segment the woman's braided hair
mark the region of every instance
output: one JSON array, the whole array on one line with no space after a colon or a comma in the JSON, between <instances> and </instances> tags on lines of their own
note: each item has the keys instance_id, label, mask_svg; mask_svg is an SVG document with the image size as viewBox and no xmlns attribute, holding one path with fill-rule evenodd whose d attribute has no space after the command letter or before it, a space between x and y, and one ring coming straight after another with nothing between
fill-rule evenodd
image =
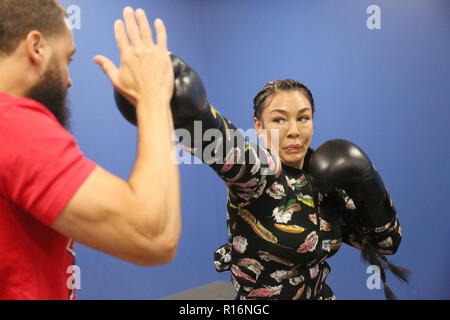
<instances>
[{"instance_id":1,"label":"woman's braided hair","mask_svg":"<svg viewBox=\"0 0 450 320\"><path fill-rule=\"evenodd\" d=\"M389 269L395 277L404 282L408 283L411 272L410 270L393 264L386 258L384 254L379 253L378 249L373 245L371 240L368 236L363 236L361 244L361 257L364 262L368 264L378 266L380 272L380 276L383 283L385 296L387 300L396 300L397 298L387 284L386 274L385 269Z\"/></svg>"},{"instance_id":2,"label":"woman's braided hair","mask_svg":"<svg viewBox=\"0 0 450 320\"><path fill-rule=\"evenodd\" d=\"M300 91L305 94L311 105L313 114L314 114L315 110L315 105L313 96L310 90L303 84L295 80L289 79L279 80L267 83L256 96L254 99L254 114L255 118L261 121L261 118L264 107L266 106L265 103L268 98L274 94L281 91Z\"/></svg>"}]
</instances>

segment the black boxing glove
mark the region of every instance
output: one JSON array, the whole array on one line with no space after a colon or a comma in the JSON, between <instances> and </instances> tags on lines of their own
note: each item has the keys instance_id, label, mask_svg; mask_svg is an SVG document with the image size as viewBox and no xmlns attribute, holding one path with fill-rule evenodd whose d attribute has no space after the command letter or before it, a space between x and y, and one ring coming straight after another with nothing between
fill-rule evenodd
<instances>
[{"instance_id":1,"label":"black boxing glove","mask_svg":"<svg viewBox=\"0 0 450 320\"><path fill-rule=\"evenodd\" d=\"M392 221L395 217L395 211L392 205L389 195L381 178L371 161L368 157L359 147L352 143L344 140L332 140L324 144L317 149L312 156L309 162L309 172L311 179L313 185L317 188L319 192L326 195L337 189L344 190L353 201L361 216L361 220L364 227L369 228L374 228L383 226Z\"/></svg>"},{"instance_id":2,"label":"black boxing glove","mask_svg":"<svg viewBox=\"0 0 450 320\"><path fill-rule=\"evenodd\" d=\"M202 131L212 128L220 128L220 122L215 111L207 101L206 92L204 85L197 73L178 57L174 54L170 54L171 59L174 71L175 84L173 97L171 101L171 107L175 129L184 128L193 133L193 121L202 121ZM136 126L137 124L137 119L135 107L114 88L114 95L116 104L123 117Z\"/></svg>"}]
</instances>

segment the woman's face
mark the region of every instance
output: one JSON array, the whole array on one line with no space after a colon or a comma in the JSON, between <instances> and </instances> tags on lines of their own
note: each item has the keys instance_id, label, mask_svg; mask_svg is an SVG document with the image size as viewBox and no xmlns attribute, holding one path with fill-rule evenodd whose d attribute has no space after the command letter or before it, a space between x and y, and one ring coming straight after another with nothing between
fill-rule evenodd
<instances>
[{"instance_id":1,"label":"woman's face","mask_svg":"<svg viewBox=\"0 0 450 320\"><path fill-rule=\"evenodd\" d=\"M293 91L280 91L268 97L266 101L266 106L263 110L261 118L262 122L255 118L255 129L258 135L262 137L267 148L274 152L276 148L270 148L278 142L279 156L283 164L300 169L303 168L304 159L311 142L311 138L313 134L313 118L312 107L306 96L299 90ZM278 141L271 141L277 137L276 131L278 134ZM267 135L261 129L266 129Z\"/></svg>"}]
</instances>

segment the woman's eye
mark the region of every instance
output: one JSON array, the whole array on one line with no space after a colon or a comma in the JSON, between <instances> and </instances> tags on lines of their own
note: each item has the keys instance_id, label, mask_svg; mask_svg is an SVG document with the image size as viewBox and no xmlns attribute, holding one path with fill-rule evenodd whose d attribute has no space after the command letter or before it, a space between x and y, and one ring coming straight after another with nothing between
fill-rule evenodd
<instances>
[{"instance_id":1,"label":"woman's eye","mask_svg":"<svg viewBox=\"0 0 450 320\"><path fill-rule=\"evenodd\" d=\"M298 121L305 122L309 120L309 118L307 117L300 117L298 120Z\"/></svg>"},{"instance_id":2,"label":"woman's eye","mask_svg":"<svg viewBox=\"0 0 450 320\"><path fill-rule=\"evenodd\" d=\"M274 122L278 124L280 124L284 122L284 119L280 118L276 118L275 120L274 118Z\"/></svg>"}]
</instances>

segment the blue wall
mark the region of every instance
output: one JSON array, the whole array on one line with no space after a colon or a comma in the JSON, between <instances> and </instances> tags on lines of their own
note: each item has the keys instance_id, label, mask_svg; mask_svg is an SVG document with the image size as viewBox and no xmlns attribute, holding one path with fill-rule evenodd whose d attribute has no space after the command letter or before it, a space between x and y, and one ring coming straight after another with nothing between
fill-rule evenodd
<instances>
[{"instance_id":1,"label":"blue wall","mask_svg":"<svg viewBox=\"0 0 450 320\"><path fill-rule=\"evenodd\" d=\"M204 80L210 101L239 128L252 128L252 99L267 81L290 77L305 83L313 91L317 104L313 148L333 138L343 138L359 144L373 160L387 185L399 214L404 237L399 252L390 259L395 263L407 267L413 272L410 285L401 284L389 272L388 279L394 292L402 299L450 299L448 266L450 262L448 243L450 218L446 197L449 190L449 140L450 63L449 58L450 2L446 0L345 0L297 1L234 0L106 1L66 0L60 2L66 7L77 4L81 9L81 30L73 30L78 49L71 71L74 84L70 92L73 114L73 133L85 154L104 168L124 179L131 173L136 155L136 129L123 120L115 108L110 83L91 59L97 54L103 54L120 63L114 38L113 23L120 16L125 5L144 8L152 19L159 17L165 21L169 38L169 48L195 68ZM216 274L213 263L213 251L227 240L225 213L225 186L206 165L181 165L183 229L177 256L169 265L150 268L137 267L77 244L77 263L81 268L81 288L78 292L79 299L158 299L218 280L229 281L229 274ZM368 275L357 250L344 245L337 254L329 260L332 270L328 281L338 299L383 299L383 290L370 290L365 286ZM368 5L378 5L381 10L381 30L369 30L366 25Z\"/></svg>"}]
</instances>

